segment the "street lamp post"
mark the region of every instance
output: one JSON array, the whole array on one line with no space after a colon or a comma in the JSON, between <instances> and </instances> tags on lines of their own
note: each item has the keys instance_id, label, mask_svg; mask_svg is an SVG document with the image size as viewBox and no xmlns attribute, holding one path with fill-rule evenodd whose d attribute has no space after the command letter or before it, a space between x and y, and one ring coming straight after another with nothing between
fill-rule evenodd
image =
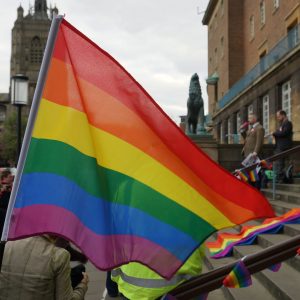
<instances>
[{"instance_id":1,"label":"street lamp post","mask_svg":"<svg viewBox=\"0 0 300 300\"><path fill-rule=\"evenodd\" d=\"M24 75L20 74L11 77L11 102L15 107L16 105L18 113L17 120L17 161L18 161L21 149L22 139L22 124L21 120L22 112L22 106L24 106L28 104L28 77Z\"/></svg>"}]
</instances>

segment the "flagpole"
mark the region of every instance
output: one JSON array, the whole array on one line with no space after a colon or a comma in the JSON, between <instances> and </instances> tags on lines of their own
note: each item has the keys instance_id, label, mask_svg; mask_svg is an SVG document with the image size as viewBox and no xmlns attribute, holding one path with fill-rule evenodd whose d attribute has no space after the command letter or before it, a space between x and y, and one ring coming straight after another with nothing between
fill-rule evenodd
<instances>
[{"instance_id":1,"label":"flagpole","mask_svg":"<svg viewBox=\"0 0 300 300\"><path fill-rule=\"evenodd\" d=\"M7 211L4 225L1 240L1 247L3 246L3 242L7 241L10 221L20 183L21 176L24 166L28 150L35 121L39 105L43 91L48 70L54 47L55 42L60 24L63 18L62 14L57 16L53 17L49 32L44 54L40 70L38 77L37 85L35 90L31 108L27 124L20 155L18 161L16 174L13 186ZM2 257L0 257L0 266L1 268ZM2 252L0 248L0 254Z\"/></svg>"}]
</instances>

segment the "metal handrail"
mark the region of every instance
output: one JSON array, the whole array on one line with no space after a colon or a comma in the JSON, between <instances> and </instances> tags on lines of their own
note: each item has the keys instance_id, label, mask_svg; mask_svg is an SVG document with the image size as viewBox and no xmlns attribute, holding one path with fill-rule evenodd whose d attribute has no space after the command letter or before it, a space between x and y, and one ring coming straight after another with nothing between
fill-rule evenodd
<instances>
[{"instance_id":1,"label":"metal handrail","mask_svg":"<svg viewBox=\"0 0 300 300\"><path fill-rule=\"evenodd\" d=\"M179 300L182 299L190 299L196 296L202 295L219 288L223 286L223 280L240 260L239 260L232 263L204 274L197 276L182 284L170 292L168 293ZM281 243L267 248L259 252L247 256L242 259L250 274L253 274L263 270L270 266L281 262L296 255L300 245L300 236L297 236Z\"/></svg>"},{"instance_id":2,"label":"metal handrail","mask_svg":"<svg viewBox=\"0 0 300 300\"><path fill-rule=\"evenodd\" d=\"M284 157L288 156L289 155L297 152L300 151L300 146L297 146L290 149L286 150L282 152L269 157L263 160L267 162L272 162ZM258 166L261 165L261 162L258 162L246 167L239 169L239 171L248 171L254 169ZM233 172L236 173L236 171Z\"/></svg>"}]
</instances>

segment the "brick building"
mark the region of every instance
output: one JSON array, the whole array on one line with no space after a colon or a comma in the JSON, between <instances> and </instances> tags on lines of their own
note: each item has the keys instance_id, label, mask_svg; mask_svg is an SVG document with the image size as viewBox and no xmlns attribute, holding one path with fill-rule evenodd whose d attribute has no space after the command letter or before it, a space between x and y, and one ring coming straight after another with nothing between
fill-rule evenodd
<instances>
[{"instance_id":1,"label":"brick building","mask_svg":"<svg viewBox=\"0 0 300 300\"><path fill-rule=\"evenodd\" d=\"M208 76L207 80L208 86L209 110L214 126L214 136L222 143L239 143L238 129L240 125L247 117L250 112L256 113L264 127L267 135L276 129L276 123L275 114L278 109L284 109L294 124L294 140L300 140L300 78L300 0L210 0L202 22L208 26ZM266 143L270 141L266 136Z\"/></svg>"}]
</instances>

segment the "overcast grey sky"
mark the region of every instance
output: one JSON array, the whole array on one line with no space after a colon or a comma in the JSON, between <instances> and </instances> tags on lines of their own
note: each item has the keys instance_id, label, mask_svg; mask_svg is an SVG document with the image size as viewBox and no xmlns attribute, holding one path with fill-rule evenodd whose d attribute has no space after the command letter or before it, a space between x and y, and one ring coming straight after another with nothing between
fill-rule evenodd
<instances>
[{"instance_id":1,"label":"overcast grey sky","mask_svg":"<svg viewBox=\"0 0 300 300\"><path fill-rule=\"evenodd\" d=\"M207 75L207 28L201 24L203 13L198 14L206 9L209 0L87 0L83 1L67 0L59 0L51 1L47 0L48 4L56 4L60 14L65 14L66 19L111 55L132 74L135 79L140 83L176 123L178 123L178 116L186 113L186 103L190 78L196 71L199 76L205 103L207 99L205 79ZM0 30L1 41L0 46L0 92L8 92L9 78L9 69L11 46L11 30L17 15L17 7L21 4L24 9L24 14L28 13L29 3L34 4L34 0L9 0L1 7Z\"/></svg>"}]
</instances>

